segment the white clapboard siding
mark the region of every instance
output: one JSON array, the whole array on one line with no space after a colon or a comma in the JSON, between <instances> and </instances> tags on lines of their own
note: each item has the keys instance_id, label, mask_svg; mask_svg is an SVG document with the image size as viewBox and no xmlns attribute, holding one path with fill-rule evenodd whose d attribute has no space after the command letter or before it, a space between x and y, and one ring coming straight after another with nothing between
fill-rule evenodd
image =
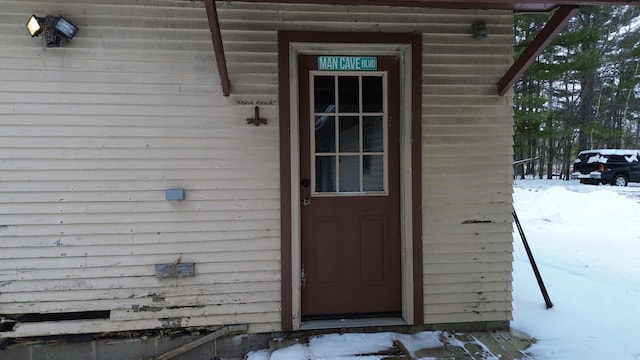
<instances>
[{"instance_id":1,"label":"white clapboard siding","mask_svg":"<svg viewBox=\"0 0 640 360\"><path fill-rule=\"evenodd\" d=\"M496 96L496 83L512 61L512 16L510 12L309 5L305 4L217 3L231 83L231 96L223 98L203 2L171 0L73 1L39 0L0 0L0 237L0 313L13 314L108 310L111 318L18 326L8 337L247 323L251 332L279 331L281 316L280 282L280 218L278 101L278 73L277 30L404 32L420 32L423 38L422 121L424 308L426 323L507 321L511 310L511 98ZM43 49L39 38L30 38L23 27L29 14L62 14L81 28L77 36L59 49ZM175 261L195 263L195 277L161 280L154 276L154 265ZM469 25L478 18L487 21L488 38L472 40ZM257 127L245 123L257 102L269 125ZM185 188L185 202L164 201L165 189Z\"/></svg>"},{"instance_id":2,"label":"white clapboard siding","mask_svg":"<svg viewBox=\"0 0 640 360\"><path fill-rule=\"evenodd\" d=\"M502 97L496 96L496 84L511 63L512 55L512 34L507 28L492 26L493 19L488 21L488 38L478 41L452 35L444 36L429 34L423 36L425 52L423 56L423 180L423 223L424 299L425 323L444 323L474 321L505 321L511 319L512 221L511 217L512 141L512 109L510 96Z\"/></svg>"},{"instance_id":3,"label":"white clapboard siding","mask_svg":"<svg viewBox=\"0 0 640 360\"><path fill-rule=\"evenodd\" d=\"M423 39L422 89L423 93L422 113L423 117L422 139L424 301L425 323L441 323L486 321L508 321L511 315L512 207L512 101L510 96L497 96L497 83L512 62L513 20L511 13L498 11L452 11L429 9L330 7L299 5L247 4L233 2L218 7L233 92L241 97L258 72L266 83L258 89L263 90L277 80L266 75L276 70L276 30L421 32ZM471 39L469 25L479 17L487 22L489 36L481 40ZM447 301L435 301L431 293L448 297ZM273 67L263 66L265 62L271 62ZM453 251L443 251L448 245Z\"/></svg>"},{"instance_id":4,"label":"white clapboard siding","mask_svg":"<svg viewBox=\"0 0 640 360\"><path fill-rule=\"evenodd\" d=\"M255 98L274 105L261 106L261 115L271 120L268 126L247 125L245 119L253 115L253 105L239 105L221 94L206 13L201 2L164 0L122 1L0 1L0 179L0 314L52 313L102 310L111 312L108 320L84 321L76 326L39 324L20 326L10 336L47 335L61 333L131 330L172 326L201 326L248 323L251 331L272 331L280 328L280 224L278 135L276 91ZM29 38L24 27L28 15L62 14L81 28L76 37L58 49L44 49L39 38ZM195 276L175 279L155 278L155 264L171 263L180 257L183 263L195 263ZM185 202L165 201L165 189L185 188ZM161 318L171 318L174 323L163 323Z\"/></svg>"}]
</instances>

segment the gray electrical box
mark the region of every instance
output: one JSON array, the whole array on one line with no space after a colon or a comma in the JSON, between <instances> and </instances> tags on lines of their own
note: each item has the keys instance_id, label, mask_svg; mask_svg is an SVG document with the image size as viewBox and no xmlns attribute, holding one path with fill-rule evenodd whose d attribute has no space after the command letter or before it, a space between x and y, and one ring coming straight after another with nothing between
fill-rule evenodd
<instances>
[{"instance_id":1,"label":"gray electrical box","mask_svg":"<svg viewBox=\"0 0 640 360\"><path fill-rule=\"evenodd\" d=\"M167 201L180 201L184 200L184 189L167 189L165 192L165 197Z\"/></svg>"}]
</instances>

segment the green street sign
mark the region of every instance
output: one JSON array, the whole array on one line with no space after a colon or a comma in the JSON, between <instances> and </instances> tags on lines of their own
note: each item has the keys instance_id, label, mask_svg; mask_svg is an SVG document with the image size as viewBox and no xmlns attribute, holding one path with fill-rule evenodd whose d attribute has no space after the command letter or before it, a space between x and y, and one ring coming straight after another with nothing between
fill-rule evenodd
<instances>
[{"instance_id":1,"label":"green street sign","mask_svg":"<svg viewBox=\"0 0 640 360\"><path fill-rule=\"evenodd\" d=\"M347 71L373 71L377 70L377 57L342 56L318 56L318 70Z\"/></svg>"}]
</instances>

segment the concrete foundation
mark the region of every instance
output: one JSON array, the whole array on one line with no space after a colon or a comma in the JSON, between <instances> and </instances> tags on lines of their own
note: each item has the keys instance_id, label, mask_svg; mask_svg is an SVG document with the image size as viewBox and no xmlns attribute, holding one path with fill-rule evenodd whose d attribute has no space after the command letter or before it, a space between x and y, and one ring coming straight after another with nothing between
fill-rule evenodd
<instances>
[{"instance_id":1,"label":"concrete foundation","mask_svg":"<svg viewBox=\"0 0 640 360\"><path fill-rule=\"evenodd\" d=\"M9 360L150 360L182 346L202 338L205 334L179 335L175 336L130 334L131 338L98 338L76 337L33 339L17 339L15 343L4 341L0 354L0 359ZM213 340L177 356L170 358L177 360L197 360L242 359L247 352L268 348L271 334L244 334L224 336Z\"/></svg>"},{"instance_id":2,"label":"concrete foundation","mask_svg":"<svg viewBox=\"0 0 640 360\"><path fill-rule=\"evenodd\" d=\"M132 332L113 334L91 334L31 339L8 339L0 340L0 360L149 360L157 358L163 360L241 360L249 352L273 347L271 340L275 337L282 339L302 338L329 333L362 332L367 333L385 331L404 333L411 333L436 330L484 333L501 330L508 332L509 322L484 322L456 324L445 324L414 326L367 326L359 322L358 326L350 327L348 322L339 322L325 328L287 333L249 334L224 335L219 337L214 333L226 334L230 331L235 331L234 326L203 330L160 330L156 332ZM182 347L184 352L171 357L164 356Z\"/></svg>"}]
</instances>

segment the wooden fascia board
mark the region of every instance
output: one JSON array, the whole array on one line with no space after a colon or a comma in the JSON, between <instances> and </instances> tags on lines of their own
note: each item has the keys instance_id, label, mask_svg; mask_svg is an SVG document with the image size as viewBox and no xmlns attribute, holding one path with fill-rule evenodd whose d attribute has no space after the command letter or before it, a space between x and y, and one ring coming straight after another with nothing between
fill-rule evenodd
<instances>
[{"instance_id":1,"label":"wooden fascia board","mask_svg":"<svg viewBox=\"0 0 640 360\"><path fill-rule=\"evenodd\" d=\"M535 59L551 42L566 25L571 18L578 12L579 6L568 5L559 7L552 17L505 74L498 82L498 93L502 97L515 83L535 60Z\"/></svg>"},{"instance_id":2,"label":"wooden fascia board","mask_svg":"<svg viewBox=\"0 0 640 360\"><path fill-rule=\"evenodd\" d=\"M215 3L215 0L204 0L209 25L211 33L214 51L219 74L223 95L228 97L230 94L230 82L229 78L221 33L220 26Z\"/></svg>"},{"instance_id":3,"label":"wooden fascia board","mask_svg":"<svg viewBox=\"0 0 640 360\"><path fill-rule=\"evenodd\" d=\"M547 12L562 6L595 5L637 5L639 0L226 0L230 1L256 2L273 3L310 4L339 5L386 6L396 7L394 6L433 8L458 9L493 9L510 10L520 12Z\"/></svg>"}]
</instances>

